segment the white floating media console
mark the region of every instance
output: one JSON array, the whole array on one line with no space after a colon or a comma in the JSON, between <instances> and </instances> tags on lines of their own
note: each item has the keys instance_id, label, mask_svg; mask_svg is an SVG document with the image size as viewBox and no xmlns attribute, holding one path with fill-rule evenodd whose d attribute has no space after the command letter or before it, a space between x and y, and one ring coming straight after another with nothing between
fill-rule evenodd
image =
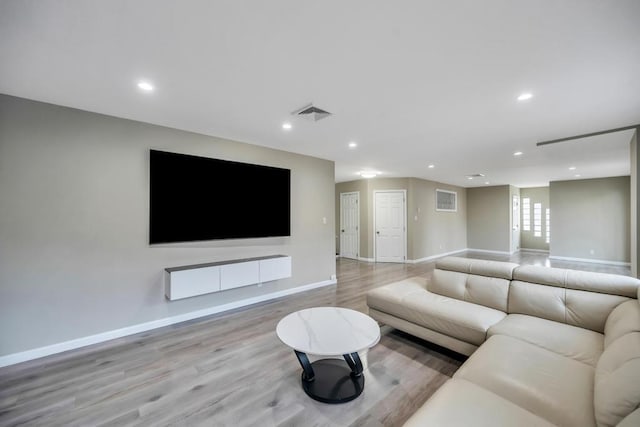
<instances>
[{"instance_id":1,"label":"white floating media console","mask_svg":"<svg viewBox=\"0 0 640 427\"><path fill-rule=\"evenodd\" d=\"M165 268L165 295L167 299L174 300L247 286L291 277L291 257L284 255L276 255L254 258L233 260L218 262L169 268Z\"/></svg>"}]
</instances>

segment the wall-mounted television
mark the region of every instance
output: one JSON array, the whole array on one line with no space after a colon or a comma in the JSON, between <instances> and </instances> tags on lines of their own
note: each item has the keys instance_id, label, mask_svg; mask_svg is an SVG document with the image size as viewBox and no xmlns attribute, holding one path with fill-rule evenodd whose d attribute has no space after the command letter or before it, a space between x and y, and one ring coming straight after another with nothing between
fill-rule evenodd
<instances>
[{"instance_id":1,"label":"wall-mounted television","mask_svg":"<svg viewBox=\"0 0 640 427\"><path fill-rule=\"evenodd\" d=\"M290 170L281 168L154 150L150 150L150 212L149 243L154 244L227 239L241 239L290 236Z\"/></svg>"}]
</instances>

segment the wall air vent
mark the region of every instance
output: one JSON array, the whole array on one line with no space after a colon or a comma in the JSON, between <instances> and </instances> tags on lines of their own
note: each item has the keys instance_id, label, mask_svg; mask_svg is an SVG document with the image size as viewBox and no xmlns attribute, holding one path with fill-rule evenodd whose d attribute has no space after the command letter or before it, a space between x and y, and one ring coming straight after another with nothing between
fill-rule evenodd
<instances>
[{"instance_id":1,"label":"wall air vent","mask_svg":"<svg viewBox=\"0 0 640 427\"><path fill-rule=\"evenodd\" d=\"M471 180L471 179L484 177L485 175L481 173L477 173L475 174L471 174L465 175L466 178Z\"/></svg>"},{"instance_id":2,"label":"wall air vent","mask_svg":"<svg viewBox=\"0 0 640 427\"><path fill-rule=\"evenodd\" d=\"M329 112L324 110L317 107L312 104L310 104L292 113L294 115L315 122L330 116L332 114Z\"/></svg>"}]
</instances>

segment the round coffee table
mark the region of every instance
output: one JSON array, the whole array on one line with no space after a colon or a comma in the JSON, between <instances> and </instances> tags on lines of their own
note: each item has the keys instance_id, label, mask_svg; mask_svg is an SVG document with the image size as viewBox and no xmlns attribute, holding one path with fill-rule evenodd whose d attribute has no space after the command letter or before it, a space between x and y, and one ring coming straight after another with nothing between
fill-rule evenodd
<instances>
[{"instance_id":1,"label":"round coffee table","mask_svg":"<svg viewBox=\"0 0 640 427\"><path fill-rule=\"evenodd\" d=\"M282 342L293 349L303 369L301 377L303 390L312 398L325 403L343 403L353 400L361 394L364 388L363 367L358 352L374 346L380 340L380 328L375 320L363 313L350 309L335 307L316 307L298 311L288 315L278 322L276 332ZM310 364L307 354L319 356L342 356L344 360L332 358L318 360Z\"/></svg>"}]
</instances>

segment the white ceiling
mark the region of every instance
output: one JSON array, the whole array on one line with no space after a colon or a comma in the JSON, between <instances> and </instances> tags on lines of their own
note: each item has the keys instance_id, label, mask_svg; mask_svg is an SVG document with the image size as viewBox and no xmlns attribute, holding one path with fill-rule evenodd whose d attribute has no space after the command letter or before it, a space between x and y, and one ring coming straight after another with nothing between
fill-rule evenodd
<instances>
[{"instance_id":1,"label":"white ceiling","mask_svg":"<svg viewBox=\"0 0 640 427\"><path fill-rule=\"evenodd\" d=\"M623 175L629 174L629 142L632 131L538 147L538 142L640 123L640 0L549 0L335 1L273 0L269 1L155 0L1 0L0 5L0 92L8 94L310 155L336 161L336 182L358 179L357 171L373 168L387 177L416 177L464 186L510 184L522 187L544 185L553 180ZM290 113L311 102L334 114L316 123L293 117ZM135 84L143 78L157 86L153 94L140 93ZM516 97L527 90L535 95L527 102L516 102ZM470 181L463 175L483 172L487 177ZM288 119L294 129L283 132L281 124ZM351 139L360 145L353 151L346 146ZM525 153L517 159L511 154L517 150Z\"/></svg>"}]
</instances>

